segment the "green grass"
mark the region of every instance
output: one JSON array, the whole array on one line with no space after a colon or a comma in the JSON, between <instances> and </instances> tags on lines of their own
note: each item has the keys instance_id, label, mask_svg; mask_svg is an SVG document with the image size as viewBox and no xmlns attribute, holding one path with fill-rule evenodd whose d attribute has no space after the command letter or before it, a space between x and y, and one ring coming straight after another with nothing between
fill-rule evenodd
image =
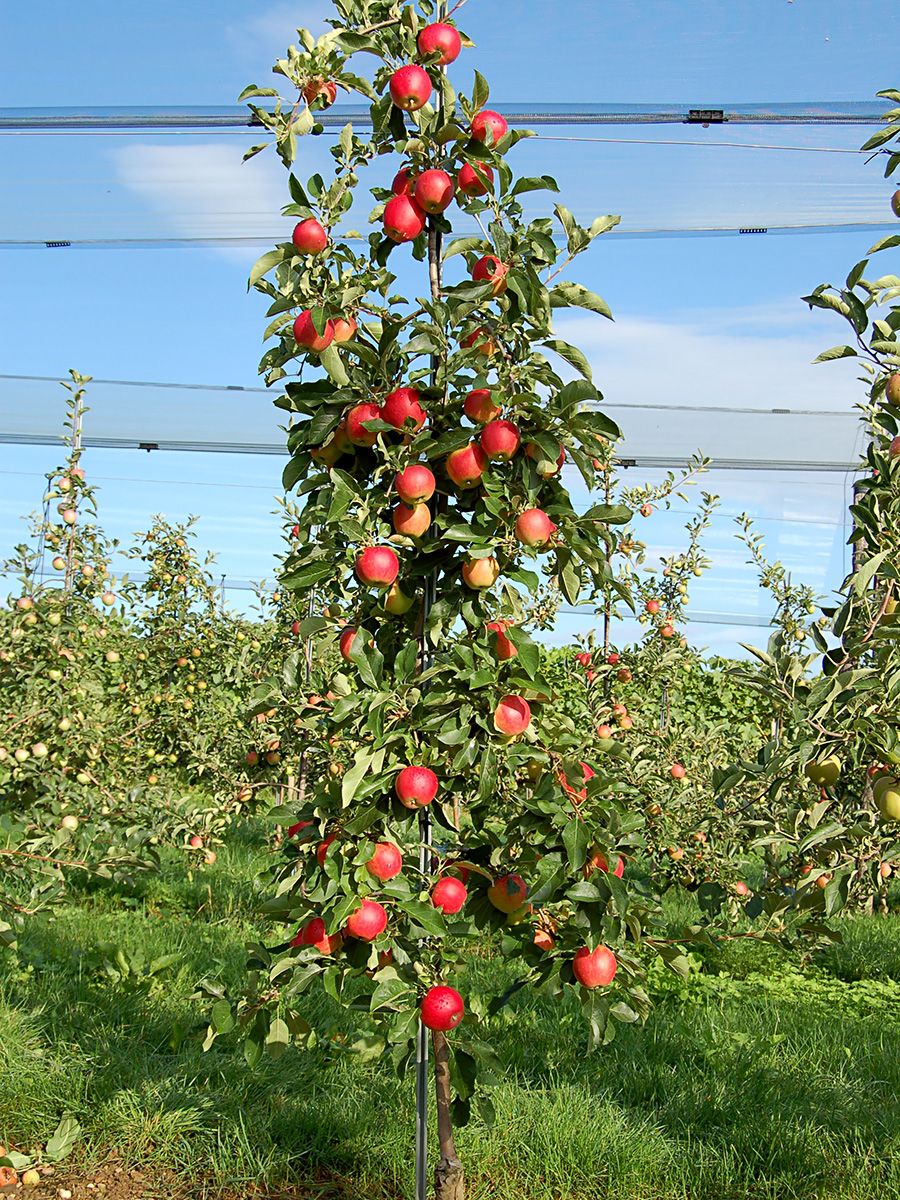
<instances>
[{"instance_id":1,"label":"green grass","mask_svg":"<svg viewBox=\"0 0 900 1200\"><path fill-rule=\"evenodd\" d=\"M774 950L735 944L706 963L708 971L687 983L654 975L656 1007L647 1028L624 1028L609 1048L588 1058L578 1005L520 992L492 1025L489 1033L507 1068L494 1097L498 1118L491 1129L474 1119L457 1140L469 1174L471 1200L788 1200L863 1200L900 1195L900 917L841 921L844 940L803 968ZM212 874L193 881L161 873L129 893L93 886L51 916L36 921L0 971L0 1141L28 1148L44 1143L64 1112L73 1112L86 1131L76 1155L87 1170L114 1147L126 1161L172 1167L185 1179L185 1194L245 1193L253 1184L291 1185L293 1197L395 1199L411 1196L412 1097L410 1084L385 1076L379 1063L362 1064L327 1037L314 1051L294 1051L251 1072L240 1054L219 1045L203 1054L203 1002L190 999L202 976L239 984L244 962L243 942L258 932L252 921L257 853L250 842L227 847ZM179 959L146 985L109 974L116 946L134 963L176 953ZM469 965L472 982L496 991L513 977L506 964L484 956ZM346 1018L329 1001L311 999L307 1015L335 1031Z\"/></svg>"}]
</instances>

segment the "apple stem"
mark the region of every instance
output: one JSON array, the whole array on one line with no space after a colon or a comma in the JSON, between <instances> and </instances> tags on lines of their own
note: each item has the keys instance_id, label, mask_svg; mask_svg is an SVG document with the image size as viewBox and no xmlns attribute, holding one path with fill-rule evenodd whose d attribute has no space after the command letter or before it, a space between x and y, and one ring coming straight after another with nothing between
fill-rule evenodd
<instances>
[{"instance_id":1,"label":"apple stem","mask_svg":"<svg viewBox=\"0 0 900 1200\"><path fill-rule=\"evenodd\" d=\"M448 1042L442 1030L434 1030L432 1034L438 1138L440 1157L435 1169L435 1200L464 1200L465 1190L463 1166L456 1153L450 1107L451 1101L451 1083Z\"/></svg>"}]
</instances>

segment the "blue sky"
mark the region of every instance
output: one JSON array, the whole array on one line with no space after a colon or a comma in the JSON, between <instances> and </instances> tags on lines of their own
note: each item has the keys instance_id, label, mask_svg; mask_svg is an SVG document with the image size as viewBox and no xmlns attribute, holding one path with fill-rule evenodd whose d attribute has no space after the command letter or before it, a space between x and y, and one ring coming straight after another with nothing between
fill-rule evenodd
<instances>
[{"instance_id":1,"label":"blue sky","mask_svg":"<svg viewBox=\"0 0 900 1200\"><path fill-rule=\"evenodd\" d=\"M866 100L889 84L872 52L873 29L896 30L895 6L885 0L748 0L694 3L527 0L514 4L470 0L458 17L478 46L460 65L476 65L492 82L492 103L569 104L596 102L715 104ZM821 280L840 278L875 238L859 232L827 235L747 238L604 239L576 275L610 302L618 321L578 320L572 334L590 351L598 382L611 402L848 411L854 400L853 371L808 365L819 349L844 339L839 321L807 313L797 298ZM253 385L263 319L259 301L243 285L255 249L1 250L4 321L0 333L2 373L62 377L70 365L99 378ZM701 132L674 125L588 130L617 142L526 142L516 149L516 170L557 174L565 201L581 216L620 210L624 229L880 220L891 188L850 153L866 135L864 130L747 127ZM100 0L79 6L50 1L18 10L0 45L0 108L63 105L229 105L247 81L267 83L269 66L300 24L317 25L327 4L155 3L140 9ZM142 137L2 137L6 184L0 196L0 241L103 235L165 237L198 234L280 236L284 180L266 155L242 169L240 136ZM125 538L155 511L200 513L200 537L232 579L261 578L278 546L274 499L280 465L277 458L92 451L86 463L101 487L101 510L109 530ZM705 484L725 501L708 543L716 568L697 586L696 609L759 618L765 611L731 530L735 512L755 511L776 555L825 593L843 574L843 476L717 473ZM0 446L0 556L21 536L20 515L33 507L54 451ZM672 413L673 444L714 452L721 441L717 420ZM694 639L722 650L766 632L703 624L693 630ZM647 522L646 537L659 552L676 546L684 511ZM807 147L775 151L629 143L704 140ZM779 443L779 426L761 418L754 437L758 454ZM49 47L65 47L65 68L34 69ZM197 409L195 418L214 441L222 414ZM0 385L0 413L23 402L14 384ZM163 429L167 412L154 401L140 418ZM821 422L810 421L808 448L824 435ZM579 621L567 620L559 635L571 634Z\"/></svg>"}]
</instances>

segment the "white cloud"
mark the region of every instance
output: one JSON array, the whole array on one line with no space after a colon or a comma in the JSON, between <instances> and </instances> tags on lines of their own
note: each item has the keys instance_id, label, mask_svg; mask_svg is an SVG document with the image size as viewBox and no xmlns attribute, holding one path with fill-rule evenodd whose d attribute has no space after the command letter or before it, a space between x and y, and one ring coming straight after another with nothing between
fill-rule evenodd
<instances>
[{"instance_id":1,"label":"white cloud","mask_svg":"<svg viewBox=\"0 0 900 1200\"><path fill-rule=\"evenodd\" d=\"M296 29L307 28L316 38L326 31L325 18L334 14L333 6L325 0L306 0L298 3L277 3L240 21L228 24L225 28L226 37L241 57L247 59L258 70L260 62L265 63L283 57L287 44L296 41Z\"/></svg>"},{"instance_id":2,"label":"white cloud","mask_svg":"<svg viewBox=\"0 0 900 1200\"><path fill-rule=\"evenodd\" d=\"M286 200L285 173L270 152L241 163L242 148L235 139L223 143L180 144L132 143L114 151L115 166L121 182L151 209L157 212L173 237L227 238L242 237L278 240L288 235L291 223L279 213ZM243 248L218 247L229 256L252 262L261 252L258 246Z\"/></svg>"}]
</instances>

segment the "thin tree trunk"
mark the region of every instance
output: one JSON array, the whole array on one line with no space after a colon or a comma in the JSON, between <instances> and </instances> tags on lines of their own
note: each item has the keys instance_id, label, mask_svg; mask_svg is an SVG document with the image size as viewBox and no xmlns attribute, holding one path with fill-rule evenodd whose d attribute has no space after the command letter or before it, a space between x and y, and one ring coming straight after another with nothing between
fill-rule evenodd
<instances>
[{"instance_id":1,"label":"thin tree trunk","mask_svg":"<svg viewBox=\"0 0 900 1200\"><path fill-rule=\"evenodd\" d=\"M451 1089L448 1042L442 1031L434 1030L432 1034L439 1151L440 1156L435 1169L435 1200L465 1200L465 1187L463 1166L456 1153L450 1109Z\"/></svg>"}]
</instances>

